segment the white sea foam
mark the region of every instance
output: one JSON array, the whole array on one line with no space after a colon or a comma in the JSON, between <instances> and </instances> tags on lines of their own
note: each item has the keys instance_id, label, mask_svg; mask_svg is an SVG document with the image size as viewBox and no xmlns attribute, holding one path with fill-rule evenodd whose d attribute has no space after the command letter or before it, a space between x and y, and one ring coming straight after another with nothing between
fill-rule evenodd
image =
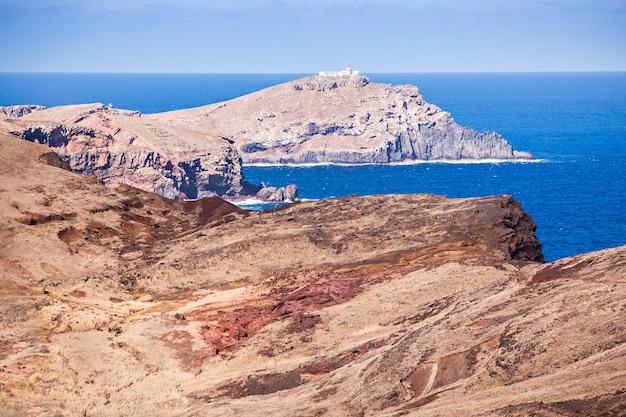
<instances>
[{"instance_id":1,"label":"white sea foam","mask_svg":"<svg viewBox=\"0 0 626 417\"><path fill-rule=\"evenodd\" d=\"M342 163L328 162L306 163L244 163L244 166L255 167L289 167L302 168L322 166L344 166L348 167L363 166L384 166L388 165L393 166L418 165L423 164L455 164L459 165L474 164L515 164L538 163L545 163L551 161L544 159L469 159L447 160L441 159L439 160L408 160L396 162L380 163Z\"/></svg>"},{"instance_id":2,"label":"white sea foam","mask_svg":"<svg viewBox=\"0 0 626 417\"><path fill-rule=\"evenodd\" d=\"M289 200L281 202L270 202L252 198L248 199L240 200L234 200L229 202L242 208L271 208L278 205L287 205L293 203L294 201ZM301 199L298 199L298 201L306 202L307 201L318 201L318 199L312 199L305 198Z\"/></svg>"},{"instance_id":3,"label":"white sea foam","mask_svg":"<svg viewBox=\"0 0 626 417\"><path fill-rule=\"evenodd\" d=\"M246 199L242 200L229 200L230 203L243 207L243 206L258 205L269 204L269 203L262 200L254 199Z\"/></svg>"}]
</instances>

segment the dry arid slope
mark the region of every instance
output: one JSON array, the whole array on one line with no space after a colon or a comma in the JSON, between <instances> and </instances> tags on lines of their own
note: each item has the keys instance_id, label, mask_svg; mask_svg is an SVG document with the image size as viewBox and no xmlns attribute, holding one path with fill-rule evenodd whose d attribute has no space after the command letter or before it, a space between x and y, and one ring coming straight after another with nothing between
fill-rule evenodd
<instances>
[{"instance_id":1,"label":"dry arid slope","mask_svg":"<svg viewBox=\"0 0 626 417\"><path fill-rule=\"evenodd\" d=\"M626 408L626 246L544 264L532 220L511 197L499 196L476 199L452 199L428 195L387 195L299 203L268 212L247 212L217 198L178 202L125 186L107 188L96 178L73 174L47 148L0 133L0 416L405 416L523 416L624 415Z\"/></svg>"}]
</instances>

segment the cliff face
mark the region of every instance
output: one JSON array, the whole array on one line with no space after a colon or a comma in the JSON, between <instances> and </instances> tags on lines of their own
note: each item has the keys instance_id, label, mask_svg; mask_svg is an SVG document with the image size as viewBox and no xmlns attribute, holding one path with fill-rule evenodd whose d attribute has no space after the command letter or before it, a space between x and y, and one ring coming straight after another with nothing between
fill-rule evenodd
<instances>
[{"instance_id":1,"label":"cliff face","mask_svg":"<svg viewBox=\"0 0 626 417\"><path fill-rule=\"evenodd\" d=\"M0 133L0 414L11 416L39 415L90 416L148 415L153 416L389 416L408 415L431 416L623 415L626 408L626 246L544 264L531 217L509 196L457 200L429 195L385 195L298 203L265 212L247 212L217 198L178 202L126 186L110 188L93 178L66 171L48 148Z\"/></svg>"},{"instance_id":2,"label":"cliff face","mask_svg":"<svg viewBox=\"0 0 626 417\"><path fill-rule=\"evenodd\" d=\"M241 173L241 160L231 141L225 138L180 127L169 126L143 119L139 112L114 109L98 104L93 105L67 106L47 109L28 106L17 106L4 109L4 113L13 117L0 121L0 128L24 139L50 146L76 172L93 175L112 186L124 183L174 199L192 199L213 196L234 197L255 195L261 187L248 184ZM296 190L291 190L291 194L282 195L288 199L296 196Z\"/></svg>"},{"instance_id":3,"label":"cliff face","mask_svg":"<svg viewBox=\"0 0 626 417\"><path fill-rule=\"evenodd\" d=\"M0 106L0 115L7 117L23 117L24 115L32 113L33 111L44 110L46 106L34 105L17 105L15 106Z\"/></svg>"},{"instance_id":4,"label":"cliff face","mask_svg":"<svg viewBox=\"0 0 626 417\"><path fill-rule=\"evenodd\" d=\"M249 196L272 201L295 200L298 191L294 185L277 189L246 183L241 172L241 163L383 163L426 160L505 159L532 158L528 153L514 151L504 138L494 132L482 133L457 125L449 114L423 100L417 87L376 84L361 76L314 76L279 85L226 102L203 107L160 114L148 115L96 105L68 106L46 109L40 106L13 106L0 108L0 129L25 139L51 146L74 171L94 175L110 185L125 183L171 198L198 198L215 195L230 198Z\"/></svg>"},{"instance_id":5,"label":"cliff face","mask_svg":"<svg viewBox=\"0 0 626 417\"><path fill-rule=\"evenodd\" d=\"M482 133L457 125L449 113L424 101L417 87L409 85L399 86L371 83L363 76L333 77L313 76L273 87L229 101L204 107L148 116L153 119L221 134L234 140L244 163L383 163L422 160L498 159L528 159L533 157L528 153L514 151L502 136L494 132Z\"/></svg>"}]
</instances>

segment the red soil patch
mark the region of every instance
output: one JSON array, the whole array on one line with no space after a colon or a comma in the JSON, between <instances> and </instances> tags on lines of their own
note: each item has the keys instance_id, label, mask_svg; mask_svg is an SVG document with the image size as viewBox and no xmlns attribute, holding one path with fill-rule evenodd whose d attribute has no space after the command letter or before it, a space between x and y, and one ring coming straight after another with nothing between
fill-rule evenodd
<instances>
[{"instance_id":1,"label":"red soil patch","mask_svg":"<svg viewBox=\"0 0 626 417\"><path fill-rule=\"evenodd\" d=\"M301 312L309 312L328 307L348 301L361 292L362 278L344 278L340 276L334 276L327 280L319 282L311 282L303 285L295 286L290 286L278 289L275 293L273 298L279 302L273 306L272 313L281 316Z\"/></svg>"},{"instance_id":2,"label":"red soil patch","mask_svg":"<svg viewBox=\"0 0 626 417\"><path fill-rule=\"evenodd\" d=\"M214 314L207 316L201 314L197 315L190 314L191 320L208 322L213 324L202 325L200 333L205 342L216 355L222 352L232 352L236 350L242 342L248 338L266 324L272 321L276 317L271 315L271 308L260 306L251 306L236 309L230 312L226 312L220 311Z\"/></svg>"},{"instance_id":3,"label":"red soil patch","mask_svg":"<svg viewBox=\"0 0 626 417\"><path fill-rule=\"evenodd\" d=\"M362 291L363 278L352 278L334 274L325 279L310 283L292 285L276 289L265 299L241 308L237 308L231 311L221 311L207 315L200 311L189 314L192 320L209 322L201 328L201 335L205 341L217 354L221 352L233 352L246 340L264 326L277 320L289 318L294 320L288 331L298 333L315 326L320 320L304 314L345 302L351 299Z\"/></svg>"},{"instance_id":4,"label":"red soil patch","mask_svg":"<svg viewBox=\"0 0 626 417\"><path fill-rule=\"evenodd\" d=\"M414 392L414 396L416 397L420 396L428 384L429 379L432 372L433 364L428 362L426 363L420 363L413 371L409 376L407 380L410 384Z\"/></svg>"},{"instance_id":5,"label":"red soil patch","mask_svg":"<svg viewBox=\"0 0 626 417\"><path fill-rule=\"evenodd\" d=\"M67 244L69 244L77 240L81 240L85 237L85 233L81 230L77 229L71 226L58 232L57 237L62 241Z\"/></svg>"},{"instance_id":6,"label":"red soil patch","mask_svg":"<svg viewBox=\"0 0 626 417\"><path fill-rule=\"evenodd\" d=\"M471 348L461 352L450 354L439 359L438 368L433 387L438 388L451 384L461 379L469 377L474 371L474 367L477 361L477 357L480 353L494 350L499 347L501 339L501 334L490 339Z\"/></svg>"},{"instance_id":7,"label":"red soil patch","mask_svg":"<svg viewBox=\"0 0 626 417\"><path fill-rule=\"evenodd\" d=\"M583 270L591 264L594 260L586 260L581 262L576 263L572 261L560 264L548 266L534 275L528 285L534 285L558 279L565 278Z\"/></svg>"},{"instance_id":8,"label":"red soil patch","mask_svg":"<svg viewBox=\"0 0 626 417\"><path fill-rule=\"evenodd\" d=\"M403 256L392 259L396 264L388 263L383 267L376 265L356 268L350 267L337 269L338 272L326 272L315 274L309 281L276 288L265 298L228 311L209 312L198 310L187 315L190 320L207 322L201 328L200 334L209 347L217 354L221 352L232 352L264 326L275 321L288 319L293 321L287 328L288 333L300 333L313 327L322 320L309 314L316 311L349 301L362 292L366 284L377 283L390 279L393 273L399 270L414 269L418 266L407 266ZM336 363L329 363L321 367L328 369L335 369L344 365L344 359L337 359ZM432 306L435 311L443 306Z\"/></svg>"},{"instance_id":9,"label":"red soil patch","mask_svg":"<svg viewBox=\"0 0 626 417\"><path fill-rule=\"evenodd\" d=\"M435 351L433 350L429 350L424 353L420 362L414 370L402 381L407 381L412 388L414 397L417 397L421 395L427 386L432 372L433 363L427 361Z\"/></svg>"},{"instance_id":10,"label":"red soil patch","mask_svg":"<svg viewBox=\"0 0 626 417\"><path fill-rule=\"evenodd\" d=\"M212 352L207 349L193 350L192 343L192 336L186 330L173 330L162 335L160 339L163 342L169 347L176 351L177 358L180 360L181 368L187 371L191 371L199 368L206 357L212 356Z\"/></svg>"}]
</instances>

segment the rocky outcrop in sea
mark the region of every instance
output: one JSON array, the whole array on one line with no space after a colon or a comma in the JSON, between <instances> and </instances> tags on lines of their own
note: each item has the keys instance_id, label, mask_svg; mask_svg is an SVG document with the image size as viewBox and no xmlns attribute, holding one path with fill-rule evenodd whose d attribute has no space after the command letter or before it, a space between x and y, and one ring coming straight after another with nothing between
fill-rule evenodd
<instances>
[{"instance_id":1,"label":"rocky outcrop in sea","mask_svg":"<svg viewBox=\"0 0 626 417\"><path fill-rule=\"evenodd\" d=\"M432 104L425 102L418 88L412 85L395 86L370 82L366 76L312 76L272 87L228 101L198 108L151 115L151 119L219 134L232 139L242 157L244 163L258 164L351 163L388 163L410 161L498 159L502 160L533 159L530 153L517 151L497 132L480 132L457 124L449 113Z\"/></svg>"}]
</instances>

